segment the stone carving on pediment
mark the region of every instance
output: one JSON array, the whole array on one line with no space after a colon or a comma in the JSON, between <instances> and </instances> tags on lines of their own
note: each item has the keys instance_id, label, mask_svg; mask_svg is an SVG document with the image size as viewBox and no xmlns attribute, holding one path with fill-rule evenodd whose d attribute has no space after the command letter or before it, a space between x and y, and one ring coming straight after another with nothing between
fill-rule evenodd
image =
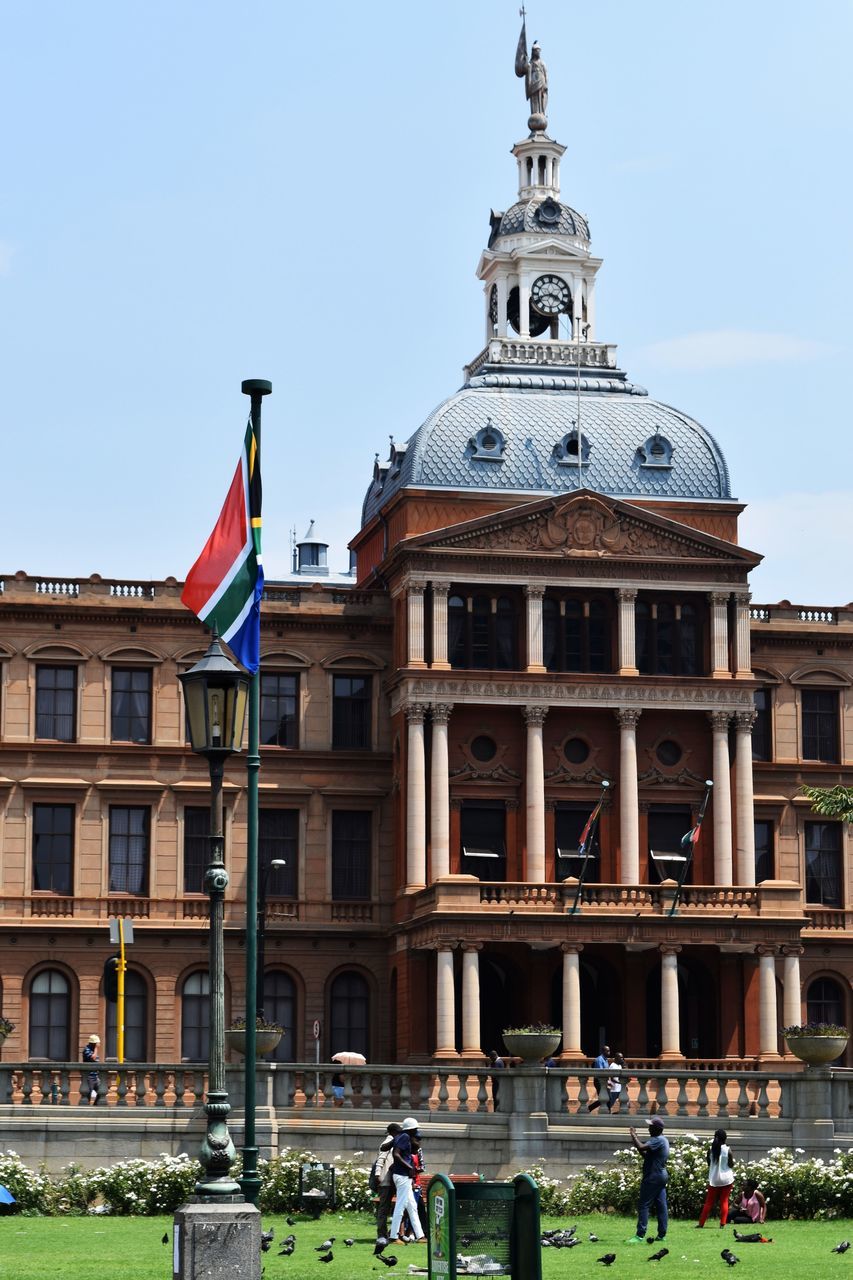
<instances>
[{"instance_id":1,"label":"stone carving on pediment","mask_svg":"<svg viewBox=\"0 0 853 1280\"><path fill-rule=\"evenodd\" d=\"M467 761L462 768L450 771L449 777L455 781L489 780L494 781L519 783L522 775L498 762L498 765L477 767Z\"/></svg>"},{"instance_id":2,"label":"stone carving on pediment","mask_svg":"<svg viewBox=\"0 0 853 1280\"><path fill-rule=\"evenodd\" d=\"M698 788L703 787L705 780L685 767L677 773L667 773L654 766L638 776L638 782L646 786L672 786Z\"/></svg>"},{"instance_id":3,"label":"stone carving on pediment","mask_svg":"<svg viewBox=\"0 0 853 1280\"><path fill-rule=\"evenodd\" d=\"M594 767L590 767L584 771L570 769L561 763L556 769L545 773L545 781L558 785L585 784L600 784L607 776L600 770Z\"/></svg>"},{"instance_id":4,"label":"stone carving on pediment","mask_svg":"<svg viewBox=\"0 0 853 1280\"><path fill-rule=\"evenodd\" d=\"M451 538L450 544L472 549L558 552L564 555L652 556L670 559L698 558L715 560L725 558L725 553L715 548L707 547L687 536L680 536L624 514L617 515L602 503L588 501L571 503L520 521Z\"/></svg>"}]
</instances>

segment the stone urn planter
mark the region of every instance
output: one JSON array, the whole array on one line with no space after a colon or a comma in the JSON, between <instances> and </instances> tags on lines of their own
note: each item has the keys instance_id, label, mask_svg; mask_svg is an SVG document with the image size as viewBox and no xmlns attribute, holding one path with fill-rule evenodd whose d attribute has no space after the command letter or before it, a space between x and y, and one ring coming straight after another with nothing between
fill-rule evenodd
<instances>
[{"instance_id":1,"label":"stone urn planter","mask_svg":"<svg viewBox=\"0 0 853 1280\"><path fill-rule=\"evenodd\" d=\"M503 1031L502 1038L507 1051L511 1056L520 1057L525 1065L537 1063L554 1053L559 1046L562 1037L560 1032L548 1029L532 1030L515 1029Z\"/></svg>"},{"instance_id":2,"label":"stone urn planter","mask_svg":"<svg viewBox=\"0 0 853 1280\"><path fill-rule=\"evenodd\" d=\"M829 1034L797 1035L786 1033L785 1037L788 1047L794 1055L809 1066L822 1066L830 1064L843 1054L847 1046L849 1036L845 1034L833 1035Z\"/></svg>"},{"instance_id":3,"label":"stone urn planter","mask_svg":"<svg viewBox=\"0 0 853 1280\"><path fill-rule=\"evenodd\" d=\"M258 1029L255 1034L256 1056L259 1058L274 1051L280 1041L284 1031L280 1029ZM244 1056L246 1048L246 1028L233 1028L225 1030L225 1037L227 1045L236 1052Z\"/></svg>"}]
</instances>

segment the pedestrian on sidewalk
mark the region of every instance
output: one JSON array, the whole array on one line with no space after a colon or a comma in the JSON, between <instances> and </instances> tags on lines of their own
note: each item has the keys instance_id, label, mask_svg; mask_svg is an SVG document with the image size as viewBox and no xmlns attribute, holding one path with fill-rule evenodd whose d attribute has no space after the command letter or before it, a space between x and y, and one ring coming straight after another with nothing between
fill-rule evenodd
<instances>
[{"instance_id":1,"label":"pedestrian on sidewalk","mask_svg":"<svg viewBox=\"0 0 853 1280\"><path fill-rule=\"evenodd\" d=\"M608 1112L612 1113L619 1110L621 1101L622 1083L621 1072L624 1066L624 1058L622 1054L617 1052L609 1064L609 1073L606 1083L608 1098Z\"/></svg>"},{"instance_id":2,"label":"pedestrian on sidewalk","mask_svg":"<svg viewBox=\"0 0 853 1280\"><path fill-rule=\"evenodd\" d=\"M606 1074L609 1067L611 1051L609 1045L603 1045L599 1054L594 1061L593 1066L596 1071L605 1073L604 1075L596 1076L595 1085L597 1096L596 1100L589 1103L588 1107L589 1113L597 1110L601 1104L602 1096L606 1090Z\"/></svg>"},{"instance_id":3,"label":"pedestrian on sidewalk","mask_svg":"<svg viewBox=\"0 0 853 1280\"><path fill-rule=\"evenodd\" d=\"M727 1135L724 1129L717 1129L708 1151L709 1176L705 1200L696 1229L702 1229L715 1203L719 1202L719 1225L722 1229L728 1222L729 1200L734 1180L734 1158L727 1143Z\"/></svg>"},{"instance_id":4,"label":"pedestrian on sidewalk","mask_svg":"<svg viewBox=\"0 0 853 1280\"><path fill-rule=\"evenodd\" d=\"M388 1217L391 1213L394 1194L394 1187L392 1175L393 1163L393 1148L394 1138L401 1133L401 1125L395 1121L387 1125L386 1135L380 1146L378 1155L371 1172L371 1178L377 1194L376 1220L377 1240L387 1240Z\"/></svg>"},{"instance_id":5,"label":"pedestrian on sidewalk","mask_svg":"<svg viewBox=\"0 0 853 1280\"><path fill-rule=\"evenodd\" d=\"M408 1243L401 1235L403 1212L407 1212L415 1235L415 1243L426 1241L419 1217L413 1189L413 1182L417 1172L413 1158L412 1135L419 1139L418 1122L414 1117L408 1117L402 1122L401 1131L394 1139L393 1150L393 1169L392 1174L396 1197L390 1231L391 1239L403 1244Z\"/></svg>"},{"instance_id":6,"label":"pedestrian on sidewalk","mask_svg":"<svg viewBox=\"0 0 853 1280\"><path fill-rule=\"evenodd\" d=\"M650 1211L654 1207L658 1228L656 1241L665 1241L668 1225L668 1208L666 1190L668 1179L667 1163L670 1151L669 1143L663 1135L664 1124L657 1116L647 1119L649 1134L647 1141L640 1141L633 1126L628 1131L633 1146L643 1155L643 1172L640 1187L637 1224L634 1236L628 1239L625 1243L636 1244L645 1243Z\"/></svg>"},{"instance_id":7,"label":"pedestrian on sidewalk","mask_svg":"<svg viewBox=\"0 0 853 1280\"><path fill-rule=\"evenodd\" d=\"M82 1061L89 1063L97 1062L99 1057L100 1036L93 1033L82 1051ZM99 1089L100 1077L98 1071L90 1070L87 1077L89 1093L89 1105L96 1105L99 1099Z\"/></svg>"}]
</instances>

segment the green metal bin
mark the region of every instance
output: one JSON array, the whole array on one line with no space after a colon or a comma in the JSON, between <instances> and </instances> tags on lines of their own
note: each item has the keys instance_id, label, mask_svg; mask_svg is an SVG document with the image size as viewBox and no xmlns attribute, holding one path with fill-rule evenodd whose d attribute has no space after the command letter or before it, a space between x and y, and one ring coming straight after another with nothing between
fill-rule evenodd
<instances>
[{"instance_id":1,"label":"green metal bin","mask_svg":"<svg viewBox=\"0 0 853 1280\"><path fill-rule=\"evenodd\" d=\"M428 1222L428 1263L430 1280L453 1280L466 1276L504 1276L516 1280L541 1280L540 1212L538 1187L527 1174L518 1174L511 1183L477 1182L455 1185L445 1174L437 1174L430 1181L427 1192Z\"/></svg>"}]
</instances>

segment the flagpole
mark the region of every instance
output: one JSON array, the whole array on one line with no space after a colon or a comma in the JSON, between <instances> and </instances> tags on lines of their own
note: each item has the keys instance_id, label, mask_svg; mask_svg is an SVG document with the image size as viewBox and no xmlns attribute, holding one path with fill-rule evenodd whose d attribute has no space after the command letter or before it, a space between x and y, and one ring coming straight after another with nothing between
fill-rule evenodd
<instances>
[{"instance_id":1,"label":"flagpole","mask_svg":"<svg viewBox=\"0 0 853 1280\"><path fill-rule=\"evenodd\" d=\"M260 667L252 677L249 691L247 775L247 863L246 886L246 990L245 1007L246 1029L244 1064L245 1085L243 1167L239 1183L246 1201L257 1205L260 1189L256 1135L256 1052L257 980L256 976L258 883L258 805L260 764L259 743L260 697ZM272 392L271 382L259 378L242 381L241 391L250 397L252 426L259 458L261 439L261 414L262 398Z\"/></svg>"}]
</instances>

